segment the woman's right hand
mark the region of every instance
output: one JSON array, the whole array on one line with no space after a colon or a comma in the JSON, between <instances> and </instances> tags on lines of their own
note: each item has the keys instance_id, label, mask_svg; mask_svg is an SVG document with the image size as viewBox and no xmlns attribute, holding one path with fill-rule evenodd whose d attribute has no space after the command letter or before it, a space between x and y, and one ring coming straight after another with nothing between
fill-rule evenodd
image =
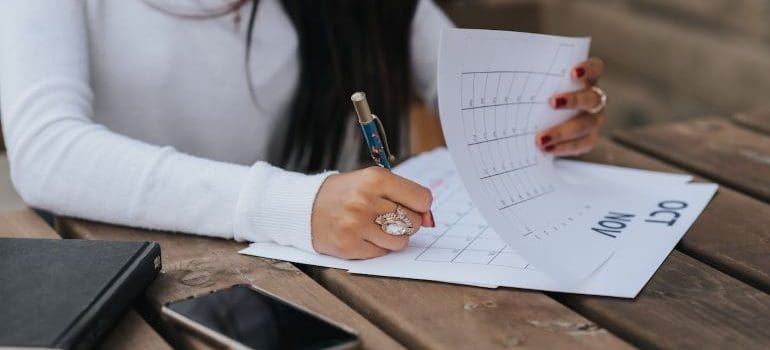
<instances>
[{"instance_id":1,"label":"woman's right hand","mask_svg":"<svg viewBox=\"0 0 770 350\"><path fill-rule=\"evenodd\" d=\"M409 236L396 236L385 233L375 221L378 216L385 213L394 212L399 204L407 213L415 231L421 226L431 227L435 226L430 210L432 202L431 192L423 186L378 167L371 167L351 172L332 175L325 180L320 189L313 205L311 224L313 247L317 252L347 259L365 259L382 256L391 251L397 251L407 248Z\"/></svg>"}]
</instances>

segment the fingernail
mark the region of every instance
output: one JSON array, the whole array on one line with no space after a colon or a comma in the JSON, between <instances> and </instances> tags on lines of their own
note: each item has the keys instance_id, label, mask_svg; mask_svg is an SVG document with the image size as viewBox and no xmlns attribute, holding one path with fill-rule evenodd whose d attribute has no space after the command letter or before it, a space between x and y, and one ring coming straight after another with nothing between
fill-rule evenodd
<instances>
[{"instance_id":1,"label":"fingernail","mask_svg":"<svg viewBox=\"0 0 770 350\"><path fill-rule=\"evenodd\" d=\"M554 149L554 145L550 145L545 147L545 151L548 152L552 151Z\"/></svg>"},{"instance_id":2,"label":"fingernail","mask_svg":"<svg viewBox=\"0 0 770 350\"><path fill-rule=\"evenodd\" d=\"M435 223L433 215L431 210L429 210L426 214L425 212L423 226L428 227L430 228L435 227Z\"/></svg>"},{"instance_id":3,"label":"fingernail","mask_svg":"<svg viewBox=\"0 0 770 350\"><path fill-rule=\"evenodd\" d=\"M567 102L566 98L562 97L558 97L557 99L556 97L554 104L555 104L555 108L559 108L564 107L567 103Z\"/></svg>"},{"instance_id":4,"label":"fingernail","mask_svg":"<svg viewBox=\"0 0 770 350\"><path fill-rule=\"evenodd\" d=\"M577 78L579 78L583 77L585 73L585 69L581 67L577 67L579 68L575 68L575 74Z\"/></svg>"},{"instance_id":5,"label":"fingernail","mask_svg":"<svg viewBox=\"0 0 770 350\"><path fill-rule=\"evenodd\" d=\"M541 145L545 145L552 140L552 139L550 135L545 135L541 137L540 142Z\"/></svg>"}]
</instances>

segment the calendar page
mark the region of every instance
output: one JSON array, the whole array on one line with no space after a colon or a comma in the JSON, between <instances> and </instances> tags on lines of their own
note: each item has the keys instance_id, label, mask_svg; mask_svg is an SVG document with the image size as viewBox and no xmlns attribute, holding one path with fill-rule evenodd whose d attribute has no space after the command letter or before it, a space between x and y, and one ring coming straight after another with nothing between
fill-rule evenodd
<instances>
[{"instance_id":1,"label":"calendar page","mask_svg":"<svg viewBox=\"0 0 770 350\"><path fill-rule=\"evenodd\" d=\"M439 149L413 158L393 169L396 173L429 188L434 198L432 209L437 226L433 228L422 228L412 236L407 249L370 260L349 261L267 242L254 243L240 253L264 257L345 269L352 273L430 280L490 287L502 286L634 298L706 206L717 189L715 184L692 184L687 176L571 161L557 161L537 149L535 141L536 132L574 116L575 111L552 109L547 102L554 93L582 89L568 74L571 67L587 58L589 39L498 31L449 29L443 33L439 59L438 82L440 116L448 149Z\"/></svg>"},{"instance_id":2,"label":"calendar page","mask_svg":"<svg viewBox=\"0 0 770 350\"><path fill-rule=\"evenodd\" d=\"M444 135L462 180L475 204L505 241L530 262L556 279L569 283L582 279L594 271L612 255L617 243L616 237L587 229L606 208L598 201L585 196L579 188L568 186L553 172L553 158L538 151L534 140L537 132L575 115L576 111L554 109L548 105L549 98L559 92L581 90L582 86L570 77L570 68L587 59L589 39L561 37L499 31L451 29L443 32L439 60L439 108Z\"/></svg>"},{"instance_id":3,"label":"calendar page","mask_svg":"<svg viewBox=\"0 0 770 350\"><path fill-rule=\"evenodd\" d=\"M490 288L500 286L634 298L700 213L716 190L716 184L691 184L689 175L670 174L574 161L556 161L553 167L563 181L574 185L589 186L597 181L607 186L622 188L635 184L643 183L637 194L631 194L634 204L618 214L632 216L628 221L616 220L627 226L620 231L618 248L610 259L586 280L573 284L564 283L553 279L541 271L514 250L482 217L462 184L447 149L440 149L412 158L395 168L394 172L430 188L434 196L433 210L437 226L433 228L422 228L411 238L408 248L376 259L351 261L303 251L296 248L269 242L253 243L240 253L307 264L344 269L352 273L429 280L478 286ZM686 207L677 210L677 221L670 222L671 215L653 214L662 210L659 205L675 208L686 202ZM645 222L645 220L656 220L662 222ZM627 220L621 215L617 215L618 219ZM608 221L607 226L616 227Z\"/></svg>"}]
</instances>

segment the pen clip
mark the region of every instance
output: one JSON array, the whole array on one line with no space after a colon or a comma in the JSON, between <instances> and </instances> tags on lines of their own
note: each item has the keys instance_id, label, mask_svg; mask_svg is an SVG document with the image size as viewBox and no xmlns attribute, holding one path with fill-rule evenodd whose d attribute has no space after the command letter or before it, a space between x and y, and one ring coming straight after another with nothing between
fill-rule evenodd
<instances>
[{"instance_id":1,"label":"pen clip","mask_svg":"<svg viewBox=\"0 0 770 350\"><path fill-rule=\"evenodd\" d=\"M376 115L372 114L371 115L372 119L374 120L379 133L381 135L385 150L388 156L388 158L390 162L395 162L396 158L390 150L389 147L386 133L385 132L384 128L380 120Z\"/></svg>"}]
</instances>

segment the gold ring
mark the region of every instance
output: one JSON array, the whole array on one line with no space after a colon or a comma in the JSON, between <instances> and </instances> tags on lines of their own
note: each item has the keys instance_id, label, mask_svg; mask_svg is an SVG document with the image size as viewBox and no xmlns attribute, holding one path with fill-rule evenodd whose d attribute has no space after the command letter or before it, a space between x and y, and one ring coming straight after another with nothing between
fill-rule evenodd
<instances>
[{"instance_id":1,"label":"gold ring","mask_svg":"<svg viewBox=\"0 0 770 350\"><path fill-rule=\"evenodd\" d=\"M599 104L595 107L585 111L591 114L596 114L602 111L606 106L607 100L607 96L605 92L600 88L597 86L592 86L591 89L593 92L597 94L600 100Z\"/></svg>"},{"instance_id":2,"label":"gold ring","mask_svg":"<svg viewBox=\"0 0 770 350\"><path fill-rule=\"evenodd\" d=\"M387 213L380 215L375 219L375 223L379 224L385 233L396 236L411 236L414 232L414 227L405 210L398 204L394 212Z\"/></svg>"}]
</instances>

